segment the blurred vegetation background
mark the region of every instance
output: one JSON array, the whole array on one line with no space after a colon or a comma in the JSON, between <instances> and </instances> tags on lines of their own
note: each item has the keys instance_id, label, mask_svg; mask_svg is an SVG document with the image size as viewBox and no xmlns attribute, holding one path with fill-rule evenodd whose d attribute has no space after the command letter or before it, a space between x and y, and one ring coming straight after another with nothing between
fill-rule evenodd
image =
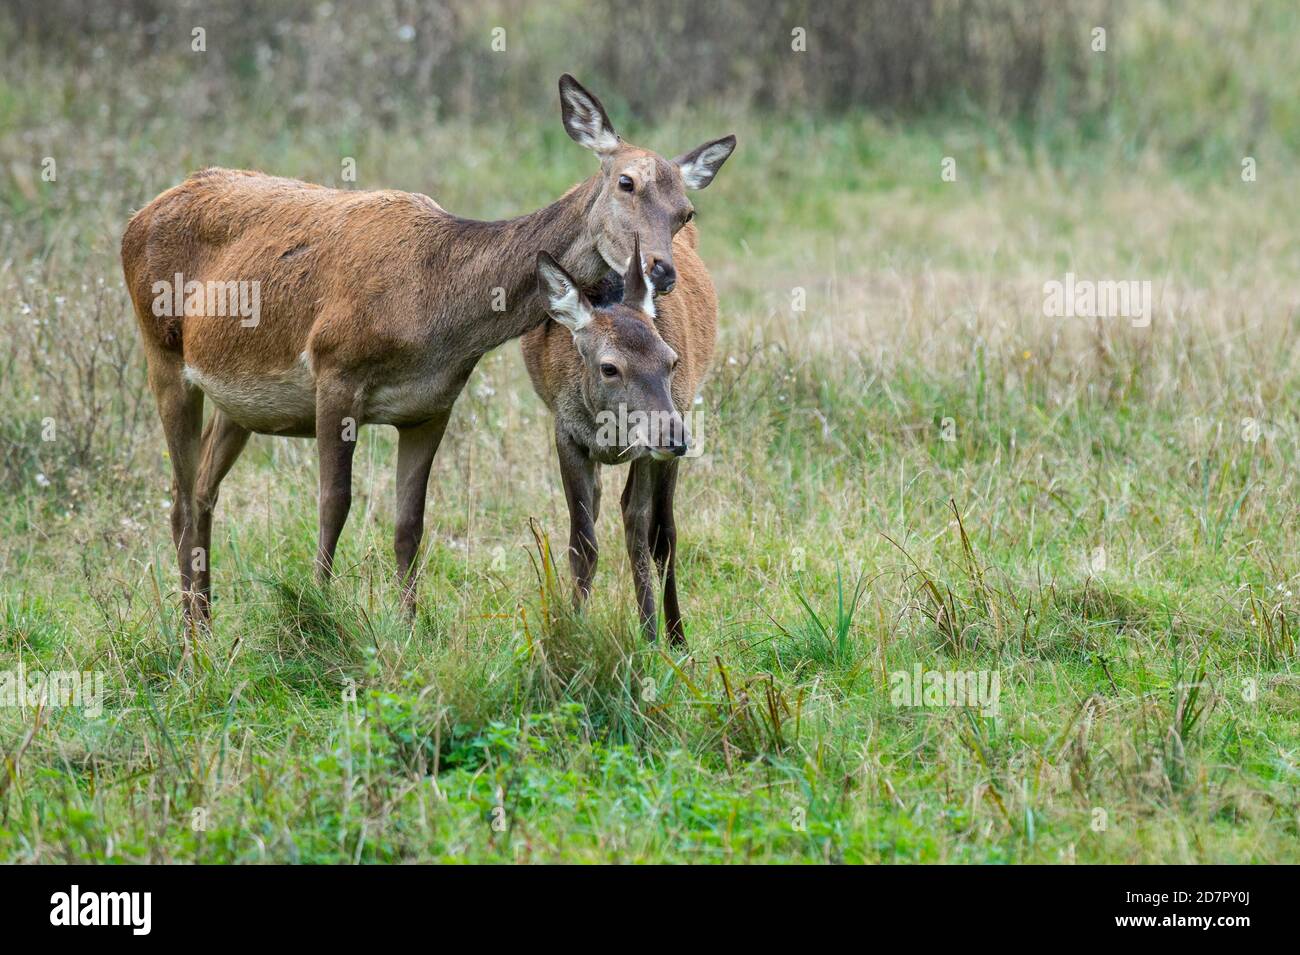
<instances>
[{"instance_id":1,"label":"blurred vegetation background","mask_svg":"<svg viewBox=\"0 0 1300 955\"><path fill-rule=\"evenodd\" d=\"M29 88L39 79L39 101L24 103L9 89L1 116L7 125L30 128L56 117L106 111L122 132L138 130L160 112L182 111L214 123L264 115L286 125L321 121L392 126L430 117L466 116L478 120L530 117L554 107L554 77L559 63L602 91L611 110L647 121L681 108L714 107L802 116L864 111L905 118L928 113L994 119L1026 132L1118 137L1135 150L1152 143L1192 161L1224 139L1237 149L1297 144L1300 76L1293 66L1298 7L1288 0L1188 3L1173 0L721 0L707 5L680 0L627 4L611 0L482 0L383 0L362 4L290 0L268 4L245 0L109 0L105 2L4 0L0 5L0 46L7 80ZM206 30L207 54L197 70L190 31ZM1093 28L1106 29L1104 56L1093 48Z\"/></svg>"}]
</instances>

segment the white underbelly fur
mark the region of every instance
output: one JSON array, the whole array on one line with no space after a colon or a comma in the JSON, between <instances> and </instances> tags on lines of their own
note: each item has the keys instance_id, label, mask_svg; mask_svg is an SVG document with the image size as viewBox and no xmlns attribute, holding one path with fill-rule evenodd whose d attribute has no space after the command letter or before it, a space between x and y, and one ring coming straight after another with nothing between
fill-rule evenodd
<instances>
[{"instance_id":1,"label":"white underbelly fur","mask_svg":"<svg viewBox=\"0 0 1300 955\"><path fill-rule=\"evenodd\" d=\"M185 365L183 372L185 380L198 387L222 411L243 427L258 431L287 430L315 420L315 377L303 361L279 372L257 378L237 381L224 381L208 375L191 365Z\"/></svg>"},{"instance_id":2,"label":"white underbelly fur","mask_svg":"<svg viewBox=\"0 0 1300 955\"><path fill-rule=\"evenodd\" d=\"M364 419L369 422L398 424L426 420L433 413L428 403L428 389L416 387L406 382L396 384L380 384L371 389L365 402Z\"/></svg>"}]
</instances>

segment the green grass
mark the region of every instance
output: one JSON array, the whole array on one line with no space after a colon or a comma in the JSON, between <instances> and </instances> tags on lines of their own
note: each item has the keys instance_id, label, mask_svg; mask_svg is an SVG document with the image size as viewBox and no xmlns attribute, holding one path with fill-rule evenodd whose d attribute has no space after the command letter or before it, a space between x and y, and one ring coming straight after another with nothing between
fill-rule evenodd
<instances>
[{"instance_id":1,"label":"green grass","mask_svg":"<svg viewBox=\"0 0 1300 955\"><path fill-rule=\"evenodd\" d=\"M1299 590L1296 230L1284 152L1250 185L1222 141L1198 155L1127 133L1093 139L959 123L671 116L626 135L669 154L736 127L742 145L698 205L702 244L722 301L718 360L703 393L705 456L686 464L677 500L688 651L640 641L616 506L604 508L595 596L585 616L568 613L566 517L546 411L529 390L516 345L485 358L461 398L433 472L416 623L399 614L391 545L395 445L389 428L364 432L336 583L325 592L311 584L316 482L312 443L255 437L223 487L214 530L215 629L194 639L180 619L167 519L170 477L115 254L128 212L197 166L217 162L333 182L342 155L356 155L362 186L424 190L456 212L490 218L536 208L592 169L551 118L475 127L416 119L399 129L364 128L351 119L286 132L254 110L242 125L138 108L104 117L59 106L40 114L47 77L40 73L0 94L0 334L0 671L98 670L106 679L104 710L0 706L0 858L9 861L467 861L1300 862L1300 685L1294 632ZM1088 278L1151 278L1159 307L1152 328L1042 317L1042 283L1069 270ZM894 705L889 676L923 670L997 672L999 711ZM57 183L41 183L24 128L61 159ZM958 157L958 182L939 181L942 156ZM616 501L623 474L607 471L604 500Z\"/></svg>"}]
</instances>

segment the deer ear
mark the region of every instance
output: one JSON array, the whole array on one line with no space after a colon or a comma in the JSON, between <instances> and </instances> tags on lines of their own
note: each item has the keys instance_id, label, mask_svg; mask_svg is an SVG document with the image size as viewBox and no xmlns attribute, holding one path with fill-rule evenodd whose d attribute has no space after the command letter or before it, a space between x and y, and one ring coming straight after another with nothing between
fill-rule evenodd
<instances>
[{"instance_id":1,"label":"deer ear","mask_svg":"<svg viewBox=\"0 0 1300 955\"><path fill-rule=\"evenodd\" d=\"M539 289L547 312L558 322L575 334L580 331L593 321L593 309L574 280L547 252L538 252L536 267Z\"/></svg>"},{"instance_id":2,"label":"deer ear","mask_svg":"<svg viewBox=\"0 0 1300 955\"><path fill-rule=\"evenodd\" d=\"M566 73L560 78L559 85L563 124L570 137L581 145L602 155L617 150L620 141L599 99L580 85L573 76Z\"/></svg>"},{"instance_id":3,"label":"deer ear","mask_svg":"<svg viewBox=\"0 0 1300 955\"><path fill-rule=\"evenodd\" d=\"M637 308L653 318L655 314L653 287L647 280L640 248L639 233L634 233L632 254L625 273L622 303Z\"/></svg>"},{"instance_id":4,"label":"deer ear","mask_svg":"<svg viewBox=\"0 0 1300 955\"><path fill-rule=\"evenodd\" d=\"M729 135L700 146L689 152L677 157L674 161L681 172L687 188L696 190L703 189L711 183L718 170L735 149L736 139L734 135Z\"/></svg>"}]
</instances>

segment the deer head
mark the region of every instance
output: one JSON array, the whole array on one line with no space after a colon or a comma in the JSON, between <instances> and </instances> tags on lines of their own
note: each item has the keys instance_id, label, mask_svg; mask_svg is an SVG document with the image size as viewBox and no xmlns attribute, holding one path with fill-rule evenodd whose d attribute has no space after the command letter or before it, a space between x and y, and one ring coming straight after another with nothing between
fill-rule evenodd
<instances>
[{"instance_id":1,"label":"deer head","mask_svg":"<svg viewBox=\"0 0 1300 955\"><path fill-rule=\"evenodd\" d=\"M649 276L656 292L671 292L676 280L671 237L695 215L685 191L706 188L737 145L734 134L708 142L669 161L657 153L628 144L617 135L600 101L567 73L559 81L563 125L571 138L596 153L601 163L600 190L588 213L587 226L605 263L623 275L631 259L631 235L641 235Z\"/></svg>"},{"instance_id":2,"label":"deer head","mask_svg":"<svg viewBox=\"0 0 1300 955\"><path fill-rule=\"evenodd\" d=\"M626 461L647 453L661 459L685 455L691 438L671 396L671 384L679 356L660 336L654 324L654 292L648 280L649 264L642 256L638 234L633 234L630 266L625 277L622 302L596 310L573 279L547 252L537 254L538 284L549 314L572 333L582 367L580 385L585 413L582 420L562 422L602 457Z\"/></svg>"}]
</instances>

